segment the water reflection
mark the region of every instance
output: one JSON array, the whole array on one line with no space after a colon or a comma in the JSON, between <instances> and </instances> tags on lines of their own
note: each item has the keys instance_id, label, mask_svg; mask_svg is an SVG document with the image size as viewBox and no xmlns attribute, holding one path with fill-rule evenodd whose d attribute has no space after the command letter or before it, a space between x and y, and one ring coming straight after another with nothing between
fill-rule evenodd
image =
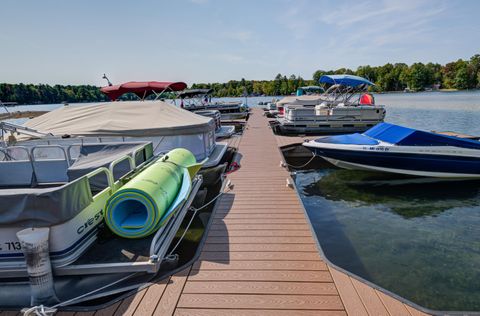
<instances>
[{"instance_id":1,"label":"water reflection","mask_svg":"<svg viewBox=\"0 0 480 316\"><path fill-rule=\"evenodd\" d=\"M418 304L436 310L451 310L480 311L480 181L439 181L434 179L401 177L393 175L333 169L298 171L295 180L301 198L326 257L335 264Z\"/></svg>"},{"instance_id":2,"label":"water reflection","mask_svg":"<svg viewBox=\"0 0 480 316\"><path fill-rule=\"evenodd\" d=\"M353 206L381 205L388 209L405 218L409 218L435 215L456 207L472 207L480 205L480 181L466 181L404 176L384 173L377 173L365 171L339 170L330 169L323 172L319 180L304 187L304 195L309 196L318 195L333 201L342 201L349 202Z\"/></svg>"}]
</instances>

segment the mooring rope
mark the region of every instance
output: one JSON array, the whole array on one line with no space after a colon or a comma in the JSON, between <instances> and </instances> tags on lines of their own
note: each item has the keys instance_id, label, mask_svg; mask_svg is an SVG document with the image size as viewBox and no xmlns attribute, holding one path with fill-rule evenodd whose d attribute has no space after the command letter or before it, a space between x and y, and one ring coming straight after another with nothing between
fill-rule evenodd
<instances>
[{"instance_id":1,"label":"mooring rope","mask_svg":"<svg viewBox=\"0 0 480 316\"><path fill-rule=\"evenodd\" d=\"M104 286L71 299L59 303L51 307L40 305L22 309L21 311L24 316L48 316L52 315L56 312L58 307L66 306L77 301L82 298L87 297L95 293L128 279L137 274L137 272L135 272L115 281Z\"/></svg>"},{"instance_id":2,"label":"mooring rope","mask_svg":"<svg viewBox=\"0 0 480 316\"><path fill-rule=\"evenodd\" d=\"M298 166L292 165L286 162L287 161L282 161L282 166L284 165L296 169L304 168L305 167L313 161L315 157L317 157L314 153L313 155L305 164Z\"/></svg>"}]
</instances>

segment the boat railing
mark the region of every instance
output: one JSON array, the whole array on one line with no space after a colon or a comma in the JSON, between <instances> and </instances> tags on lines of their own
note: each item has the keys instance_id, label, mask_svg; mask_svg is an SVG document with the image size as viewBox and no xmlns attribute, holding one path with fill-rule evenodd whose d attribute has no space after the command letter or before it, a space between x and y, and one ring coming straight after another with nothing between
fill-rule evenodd
<instances>
[{"instance_id":1,"label":"boat railing","mask_svg":"<svg viewBox=\"0 0 480 316\"><path fill-rule=\"evenodd\" d=\"M117 262L82 264L73 264L66 266L53 268L56 275L76 275L99 274L122 273L144 272L149 273L157 273L161 265L167 258L167 252L186 214L190 208L192 202L202 183L202 176L196 176L192 182L192 186L189 197L177 207L177 209L169 219L165 225L158 230L151 240L149 253L150 255L149 260L138 262Z\"/></svg>"}]
</instances>

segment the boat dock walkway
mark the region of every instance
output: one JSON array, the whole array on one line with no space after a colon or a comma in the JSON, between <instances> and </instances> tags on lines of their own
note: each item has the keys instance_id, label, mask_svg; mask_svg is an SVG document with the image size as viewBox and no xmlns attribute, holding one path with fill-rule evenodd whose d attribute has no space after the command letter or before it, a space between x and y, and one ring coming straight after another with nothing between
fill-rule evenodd
<instances>
[{"instance_id":1,"label":"boat dock walkway","mask_svg":"<svg viewBox=\"0 0 480 316\"><path fill-rule=\"evenodd\" d=\"M226 315L230 316L247 315L368 315L417 316L425 314L370 286L333 268L322 259L302 205L295 191L286 185L290 173L279 165L283 159L278 146L283 146L274 135L260 109L254 109L243 135L231 143L238 146L241 168L228 176L235 188L221 198L200 257L193 265L166 279L153 284L103 310L74 313L61 311L58 315L204 315ZM11 315L10 312L2 312L0 316Z\"/></svg>"}]
</instances>

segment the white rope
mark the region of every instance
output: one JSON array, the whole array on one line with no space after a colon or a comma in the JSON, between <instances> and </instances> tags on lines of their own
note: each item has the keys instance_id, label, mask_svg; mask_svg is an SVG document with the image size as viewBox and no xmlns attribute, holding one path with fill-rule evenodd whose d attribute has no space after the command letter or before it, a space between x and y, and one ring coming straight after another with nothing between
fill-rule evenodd
<instances>
[{"instance_id":1,"label":"white rope","mask_svg":"<svg viewBox=\"0 0 480 316\"><path fill-rule=\"evenodd\" d=\"M300 166L297 166L289 164L285 161L282 162L282 167L283 165L287 166L297 169L303 168L307 166L307 165L313 161L316 156L315 153L308 162Z\"/></svg>"},{"instance_id":2,"label":"white rope","mask_svg":"<svg viewBox=\"0 0 480 316\"><path fill-rule=\"evenodd\" d=\"M114 282L108 284L104 286L71 299L57 304L51 307L40 305L27 308L21 310L24 316L48 316L52 315L57 311L57 307L65 306L75 302L78 300L91 295L102 290L119 283L137 274L137 271L124 277Z\"/></svg>"},{"instance_id":3,"label":"white rope","mask_svg":"<svg viewBox=\"0 0 480 316\"><path fill-rule=\"evenodd\" d=\"M26 309L22 309L21 312L25 316L47 316L54 315L58 309L54 308L48 307L41 305L37 306L36 306Z\"/></svg>"}]
</instances>

